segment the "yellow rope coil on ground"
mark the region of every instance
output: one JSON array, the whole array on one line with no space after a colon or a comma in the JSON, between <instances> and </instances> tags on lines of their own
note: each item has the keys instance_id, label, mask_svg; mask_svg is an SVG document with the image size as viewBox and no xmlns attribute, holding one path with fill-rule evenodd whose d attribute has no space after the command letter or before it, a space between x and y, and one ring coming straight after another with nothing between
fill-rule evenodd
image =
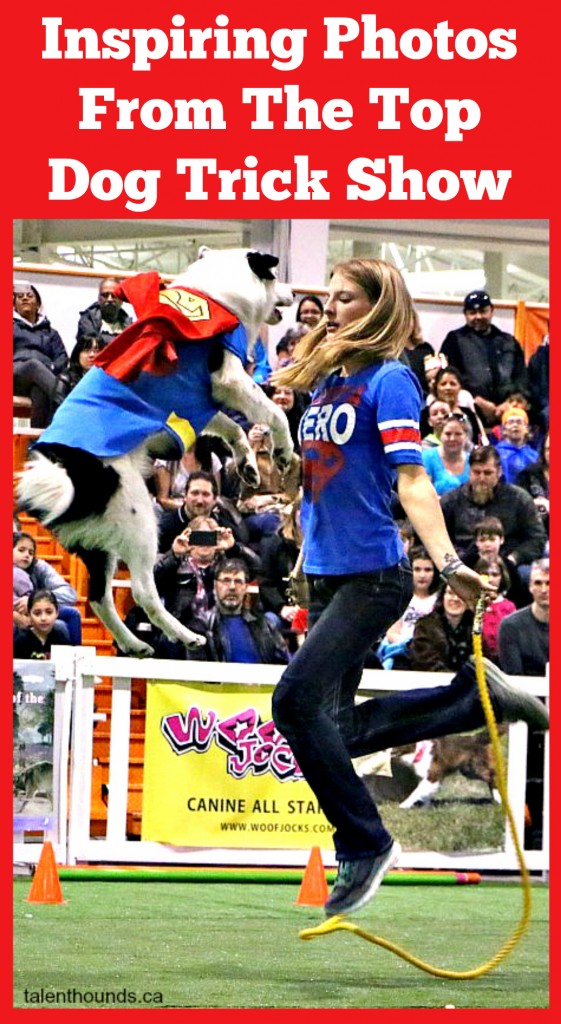
<instances>
[{"instance_id":1,"label":"yellow rope coil on ground","mask_svg":"<svg viewBox=\"0 0 561 1024\"><path fill-rule=\"evenodd\" d=\"M472 980L491 972L508 956L517 944L528 926L531 914L531 884L508 798L505 766L495 717L486 682L482 645L482 623L486 600L482 598L478 603L475 614L472 639L476 677L480 696L490 737L495 760L497 786L514 845L521 877L523 904L519 923L510 937L492 958L471 970L457 971L436 967L422 960L393 942L369 932L341 916L332 917L316 927L300 931L299 937L306 940L344 930L385 949L423 971L437 977L458 980Z\"/></svg>"}]
</instances>

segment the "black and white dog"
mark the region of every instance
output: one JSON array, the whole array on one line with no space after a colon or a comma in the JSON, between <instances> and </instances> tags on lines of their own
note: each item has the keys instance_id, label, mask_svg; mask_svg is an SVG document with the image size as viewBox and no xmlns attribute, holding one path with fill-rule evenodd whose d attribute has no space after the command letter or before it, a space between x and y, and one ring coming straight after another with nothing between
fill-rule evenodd
<instances>
[{"instance_id":1,"label":"black and white dog","mask_svg":"<svg viewBox=\"0 0 561 1024\"><path fill-rule=\"evenodd\" d=\"M124 653L145 657L154 652L127 629L115 610L111 584L118 560L129 566L133 599L169 638L194 647L205 641L182 625L164 608L154 584L153 571L158 549L156 511L144 481L150 470L149 452L173 458L203 430L223 437L232 447L239 474L251 485L259 482L257 463L244 431L221 410L229 408L242 412L250 421L269 424L278 466L286 470L294 454L286 414L265 395L244 370L244 360L255 344L261 324L279 321L278 307L292 305L292 291L275 279L276 256L241 249L201 251L198 259L167 287L162 288L157 274L139 275L122 284L123 296L134 305L138 320L102 351L95 364L63 402L52 421L40 437L18 483L19 506L50 528L66 549L81 556L90 574L90 604Z\"/></svg>"}]
</instances>

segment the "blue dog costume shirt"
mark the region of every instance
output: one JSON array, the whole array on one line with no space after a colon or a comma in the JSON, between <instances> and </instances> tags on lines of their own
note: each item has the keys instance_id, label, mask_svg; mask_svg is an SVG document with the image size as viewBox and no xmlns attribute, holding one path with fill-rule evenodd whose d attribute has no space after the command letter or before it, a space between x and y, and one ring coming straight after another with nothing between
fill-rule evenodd
<instances>
[{"instance_id":1,"label":"blue dog costume shirt","mask_svg":"<svg viewBox=\"0 0 561 1024\"><path fill-rule=\"evenodd\" d=\"M121 296L134 306L138 319L111 342L97 357L94 365L65 399L37 444L60 444L86 451L98 457L114 457L126 454L157 432L166 429L183 450L192 444L196 436L220 408L212 396L209 367L209 342L219 340L223 348L234 353L245 365L247 358L247 334L237 317L205 295L190 289L173 287L161 289L157 271L134 276L120 286Z\"/></svg>"}]
</instances>

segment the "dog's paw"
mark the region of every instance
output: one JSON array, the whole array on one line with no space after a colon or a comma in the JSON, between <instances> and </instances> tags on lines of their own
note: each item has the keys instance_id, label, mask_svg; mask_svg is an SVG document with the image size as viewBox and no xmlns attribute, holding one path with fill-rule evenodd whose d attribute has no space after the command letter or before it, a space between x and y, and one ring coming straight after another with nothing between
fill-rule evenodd
<instances>
[{"instance_id":1,"label":"dog's paw","mask_svg":"<svg viewBox=\"0 0 561 1024\"><path fill-rule=\"evenodd\" d=\"M238 474L245 485L252 488L258 488L260 481L260 475L256 467L250 462L245 460L236 466Z\"/></svg>"},{"instance_id":2,"label":"dog's paw","mask_svg":"<svg viewBox=\"0 0 561 1024\"><path fill-rule=\"evenodd\" d=\"M136 644L130 644L127 649L121 648L123 654L141 658L149 658L154 656L154 649L146 643L139 642Z\"/></svg>"},{"instance_id":3,"label":"dog's paw","mask_svg":"<svg viewBox=\"0 0 561 1024\"><path fill-rule=\"evenodd\" d=\"M293 452L282 448L275 449L273 454L274 460L280 472L284 474L290 466Z\"/></svg>"},{"instance_id":4,"label":"dog's paw","mask_svg":"<svg viewBox=\"0 0 561 1024\"><path fill-rule=\"evenodd\" d=\"M206 637L198 634L192 633L191 635L191 639L184 641L187 648L193 650L197 649L203 646L207 643Z\"/></svg>"},{"instance_id":5,"label":"dog's paw","mask_svg":"<svg viewBox=\"0 0 561 1024\"><path fill-rule=\"evenodd\" d=\"M412 802L406 799L398 805L400 809L418 809L423 807L427 807L430 803L430 798L419 798Z\"/></svg>"}]
</instances>

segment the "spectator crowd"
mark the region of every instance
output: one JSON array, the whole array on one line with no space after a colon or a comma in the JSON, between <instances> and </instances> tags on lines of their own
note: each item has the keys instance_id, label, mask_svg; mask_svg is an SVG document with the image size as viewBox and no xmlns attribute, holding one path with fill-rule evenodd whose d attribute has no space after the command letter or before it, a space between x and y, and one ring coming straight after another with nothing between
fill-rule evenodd
<instances>
[{"instance_id":1,"label":"spectator crowd","mask_svg":"<svg viewBox=\"0 0 561 1024\"><path fill-rule=\"evenodd\" d=\"M549 335L527 364L519 341L493 323L494 307L488 292L478 289L464 298L464 323L446 334L437 352L424 340L418 312L401 358L418 378L425 399L420 422L424 465L439 495L448 531L462 560L500 581L498 596L486 611L486 652L502 666L500 635L512 631L511 615L535 616L532 589L537 565L543 575L549 552ZM187 627L204 632L208 645L193 653L152 635L159 657L278 661L290 657L306 634L306 610L290 580L301 548L299 509L302 486L299 422L312 396L267 383L272 369L263 343L246 368L287 415L297 454L284 477L275 466L268 427L241 419L260 468L260 485L252 489L240 481L228 446L216 437L202 435L177 462L154 459L150 487L160 527L160 552L154 576L164 603ZM119 280L109 277L101 281L95 301L77 314L76 342L69 356L60 336L44 312L38 288L24 281L14 283L14 393L31 398L31 426L42 430L75 385L93 364L97 354L133 321L115 292ZM416 590L409 610L371 654L372 667L455 668L469 625L469 611L454 607L454 595L438 587L435 569L402 516L396 496L395 513L411 557ZM47 590L57 599L57 622L62 622L73 601L43 572L33 554L33 538L17 532L14 542L14 625L19 631L33 629L29 614L31 595ZM304 295L298 303L295 320L276 346L273 368L289 363L299 339L320 322L324 308L318 295ZM548 653L528 629L528 657L520 662L532 673L545 670ZM154 628L135 607L128 615L130 627L145 634ZM236 566L225 574L236 602L224 593L222 565ZM237 620L241 610L244 628L221 628L229 616ZM259 623L259 643L253 625Z\"/></svg>"}]
</instances>

